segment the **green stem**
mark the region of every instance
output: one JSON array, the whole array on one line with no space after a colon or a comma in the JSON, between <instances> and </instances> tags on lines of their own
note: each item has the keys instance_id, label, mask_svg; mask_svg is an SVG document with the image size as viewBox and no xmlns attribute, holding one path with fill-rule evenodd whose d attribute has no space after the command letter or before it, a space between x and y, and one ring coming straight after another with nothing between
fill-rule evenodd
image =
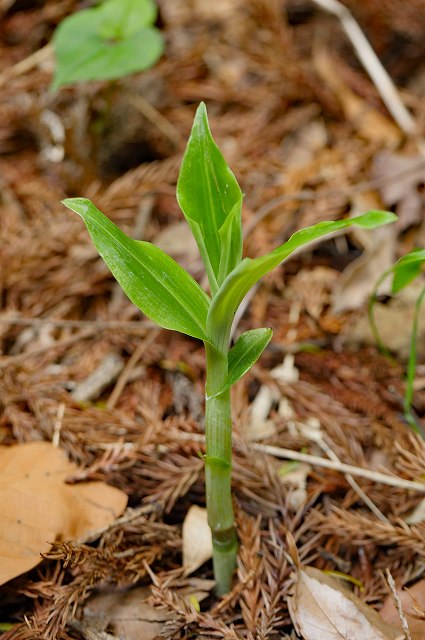
<instances>
[{"instance_id":1,"label":"green stem","mask_svg":"<svg viewBox=\"0 0 425 640\"><path fill-rule=\"evenodd\" d=\"M206 386L206 413L205 420L206 442L206 493L208 520L212 532L213 548L213 563L217 594L222 595L230 590L232 577L236 564L237 541L231 492L232 423L231 419L230 390L220 393L225 385L227 378L227 353L223 354L206 342L207 381Z\"/></svg>"},{"instance_id":2,"label":"green stem","mask_svg":"<svg viewBox=\"0 0 425 640\"><path fill-rule=\"evenodd\" d=\"M425 439L425 434L423 428L415 418L412 408L414 389L414 382L416 374L417 348L416 349L419 315L421 306L425 297L425 286L416 300L410 344L410 348L407 372L406 384L406 388L403 405L404 415L408 423L416 433L420 434Z\"/></svg>"}]
</instances>

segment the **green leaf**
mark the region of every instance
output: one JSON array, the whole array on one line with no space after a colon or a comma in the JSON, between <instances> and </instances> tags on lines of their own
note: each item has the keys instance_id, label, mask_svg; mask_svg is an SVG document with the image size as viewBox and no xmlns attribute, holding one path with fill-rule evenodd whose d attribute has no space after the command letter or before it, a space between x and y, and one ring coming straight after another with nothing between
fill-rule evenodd
<instances>
[{"instance_id":1,"label":"green leaf","mask_svg":"<svg viewBox=\"0 0 425 640\"><path fill-rule=\"evenodd\" d=\"M144 70L152 66L163 52L163 42L160 32L151 25L155 22L157 13L156 6L152 0L107 0L96 7L80 11L66 18L55 31L53 41L57 63L55 75L52 84L52 89L56 90L63 85L76 82L92 80L109 80L119 78L131 73Z\"/></svg>"},{"instance_id":2,"label":"green leaf","mask_svg":"<svg viewBox=\"0 0 425 640\"><path fill-rule=\"evenodd\" d=\"M243 298L258 280L285 260L296 250L316 240L333 232L353 226L369 229L395 221L397 217L393 213L378 211L372 211L356 218L334 221L323 221L316 225L299 230L285 243L266 255L254 259L246 258L229 274L214 297L208 313L207 324L207 329L209 337L219 350L224 351L227 346L234 315Z\"/></svg>"},{"instance_id":3,"label":"green leaf","mask_svg":"<svg viewBox=\"0 0 425 640\"><path fill-rule=\"evenodd\" d=\"M399 260L397 262L392 269L394 276L392 284L392 293L396 294L411 282L421 273L423 264L425 263L425 249L414 249Z\"/></svg>"},{"instance_id":4,"label":"green leaf","mask_svg":"<svg viewBox=\"0 0 425 640\"><path fill-rule=\"evenodd\" d=\"M167 254L157 247L147 242L134 240L128 237L94 206L91 201L83 198L75 198L62 201L64 205L82 217L98 251L130 300L147 316L164 328L176 330L202 340L206 340L206 318L210 301L207 295L190 275Z\"/></svg>"},{"instance_id":5,"label":"green leaf","mask_svg":"<svg viewBox=\"0 0 425 640\"><path fill-rule=\"evenodd\" d=\"M270 341L273 333L271 329L267 328L261 328L250 330L242 334L229 352L228 357L228 381L225 388L229 388L244 376L244 375L255 363L259 358Z\"/></svg>"},{"instance_id":6,"label":"green leaf","mask_svg":"<svg viewBox=\"0 0 425 640\"><path fill-rule=\"evenodd\" d=\"M226 276L241 262L242 248L241 209L243 196L235 177L224 159L211 134L205 105L201 103L198 108L180 171L177 187L177 199L197 242L206 270L213 296Z\"/></svg>"}]
</instances>

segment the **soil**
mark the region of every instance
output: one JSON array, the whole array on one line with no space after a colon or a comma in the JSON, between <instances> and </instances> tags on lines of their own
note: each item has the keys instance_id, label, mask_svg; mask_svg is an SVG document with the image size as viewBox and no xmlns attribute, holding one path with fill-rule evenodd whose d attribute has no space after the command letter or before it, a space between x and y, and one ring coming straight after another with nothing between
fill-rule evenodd
<instances>
[{"instance_id":1,"label":"soil","mask_svg":"<svg viewBox=\"0 0 425 640\"><path fill-rule=\"evenodd\" d=\"M158 0L165 53L152 70L116 81L81 84L50 92L54 60L49 41L58 23L69 14L90 4L73 0L27 2L0 0L0 444L9 445L55 438L80 471L70 482L102 480L128 494L128 512L93 539L57 540L37 568L1 586L0 613L4 640L150 638L296 638L286 599L293 588L293 566L288 555L288 533L293 535L302 564L347 574L356 580L355 593L378 611L388 597L387 568L399 588L420 584L424 572L425 523L406 521L424 495L400 485L399 480L421 481L425 474L425 441L410 429L403 415L404 380L413 300L406 300L391 330L398 338L391 360L377 352L364 321L368 296L383 271L396 259L425 240L421 142L425 125L425 25L421 0L410 0L401 8L391 0L346 2L388 70L416 124L416 135L406 135L391 118L335 17L304 0ZM275 337L260 361L233 391L234 435L233 487L240 549L233 591L220 601L214 596L211 561L207 560L189 576L182 570L182 525L191 505L205 506L203 468L203 390L205 367L202 345L195 340L154 327L125 297L92 246L82 222L59 203L64 197L87 196L130 236L160 244L202 282L203 271L175 199L176 179L197 104L206 101L213 134L244 191L245 255L256 256L270 250L302 226L378 208L395 210L400 220L386 236L352 233L315 245L266 277L245 305L235 332L270 325ZM288 463L278 457L281 449L315 456L390 475L392 485L311 462ZM134 592L145 607L136 626L122 631L123 598ZM419 425L425 429L424 365L421 351L413 407ZM393 304L385 289L379 303L383 323ZM106 594L120 604L116 613L108 600L95 600ZM102 384L92 386L92 373L101 371ZM396 182L400 188L396 196L384 187ZM414 163L416 173L406 172L406 158ZM423 620L425 603L419 601L417 616Z\"/></svg>"}]
</instances>

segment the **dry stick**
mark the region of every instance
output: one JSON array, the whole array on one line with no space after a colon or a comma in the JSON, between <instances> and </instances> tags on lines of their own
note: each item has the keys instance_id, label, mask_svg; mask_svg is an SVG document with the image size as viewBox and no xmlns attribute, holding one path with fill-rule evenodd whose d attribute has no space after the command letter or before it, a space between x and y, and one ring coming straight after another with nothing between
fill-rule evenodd
<instances>
[{"instance_id":1,"label":"dry stick","mask_svg":"<svg viewBox=\"0 0 425 640\"><path fill-rule=\"evenodd\" d=\"M381 511L367 495L363 489L358 484L351 474L346 473L344 476L348 483L366 505L379 520L387 524L391 524L390 520L384 515ZM314 439L314 440L328 456L332 460L339 463L342 463L336 454L321 436Z\"/></svg>"},{"instance_id":2,"label":"dry stick","mask_svg":"<svg viewBox=\"0 0 425 640\"><path fill-rule=\"evenodd\" d=\"M155 126L177 147L181 146L183 139L178 129L171 124L169 120L162 115L152 104L139 94L129 94L127 97L129 102L148 120Z\"/></svg>"},{"instance_id":3,"label":"dry stick","mask_svg":"<svg viewBox=\"0 0 425 640\"><path fill-rule=\"evenodd\" d=\"M0 370L12 365L20 364L21 363L32 358L37 357L46 353L69 346L81 340L91 337L97 333L97 328L92 328L74 335L50 345L45 346L35 350L22 353L15 356L9 356L0 359Z\"/></svg>"},{"instance_id":4,"label":"dry stick","mask_svg":"<svg viewBox=\"0 0 425 640\"><path fill-rule=\"evenodd\" d=\"M21 75L31 70L39 64L49 58L53 52L53 48L51 42L29 56L20 61L11 67L3 71L0 75L0 86L6 83L11 77Z\"/></svg>"},{"instance_id":5,"label":"dry stick","mask_svg":"<svg viewBox=\"0 0 425 640\"><path fill-rule=\"evenodd\" d=\"M47 325L54 327L62 327L68 329L79 329L85 327L92 327L97 330L108 329L124 329L127 331L143 331L144 334L147 329L156 329L158 326L149 320L67 320L44 318L24 318L9 316L0 317L0 324L21 325L28 327L43 327Z\"/></svg>"},{"instance_id":6,"label":"dry stick","mask_svg":"<svg viewBox=\"0 0 425 640\"><path fill-rule=\"evenodd\" d=\"M320 457L270 445L252 444L253 448L278 458L287 459L308 463L312 465L326 468L338 471L343 473L366 478L375 482L406 489L425 493L425 484L419 482L407 480L379 472L331 460L327 460Z\"/></svg>"},{"instance_id":7,"label":"dry stick","mask_svg":"<svg viewBox=\"0 0 425 640\"><path fill-rule=\"evenodd\" d=\"M398 477L332 460L325 459L321 457L275 446L255 443L249 445L256 450L281 459L288 459L300 462L305 462L312 465L330 469L344 473L366 478L374 482L418 492L425 493L425 483L407 480ZM202 434L186 433L180 433L178 436L185 440L192 440L198 442L204 442L206 437ZM111 443L106 446L113 446Z\"/></svg>"},{"instance_id":8,"label":"dry stick","mask_svg":"<svg viewBox=\"0 0 425 640\"><path fill-rule=\"evenodd\" d=\"M162 329L156 329L141 343L133 353L117 381L115 386L106 404L107 409L113 409L116 405L127 382L134 368L142 355L156 339Z\"/></svg>"},{"instance_id":9,"label":"dry stick","mask_svg":"<svg viewBox=\"0 0 425 640\"><path fill-rule=\"evenodd\" d=\"M405 636L405 640L412 640L406 617L403 610L402 605L399 594L397 591L395 583L392 575L389 569L386 567L386 579L392 598L397 610L400 620Z\"/></svg>"},{"instance_id":10,"label":"dry stick","mask_svg":"<svg viewBox=\"0 0 425 640\"><path fill-rule=\"evenodd\" d=\"M359 59L372 80L384 103L398 125L406 134L413 135L416 129L416 124L412 116L403 103L389 75L383 66L357 22L347 8L337 0L313 0L314 3L337 17L340 21L346 33L354 48Z\"/></svg>"}]
</instances>

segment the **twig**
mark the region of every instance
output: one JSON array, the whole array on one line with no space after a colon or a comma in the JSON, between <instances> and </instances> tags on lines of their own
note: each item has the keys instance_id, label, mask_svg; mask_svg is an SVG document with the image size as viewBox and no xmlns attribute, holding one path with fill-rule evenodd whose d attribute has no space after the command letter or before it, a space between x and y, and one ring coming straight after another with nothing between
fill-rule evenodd
<instances>
[{"instance_id":1,"label":"twig","mask_svg":"<svg viewBox=\"0 0 425 640\"><path fill-rule=\"evenodd\" d=\"M66 405L63 402L58 405L57 414L53 429L52 443L54 447L59 447L60 439L61 432L62 428L63 419L65 412Z\"/></svg>"},{"instance_id":2,"label":"twig","mask_svg":"<svg viewBox=\"0 0 425 640\"><path fill-rule=\"evenodd\" d=\"M102 391L116 381L124 367L124 360L116 353L112 352L107 354L103 359L99 366L86 378L75 387L71 394L73 399L77 402L89 402L99 397Z\"/></svg>"},{"instance_id":3,"label":"twig","mask_svg":"<svg viewBox=\"0 0 425 640\"><path fill-rule=\"evenodd\" d=\"M41 62L49 58L53 52L53 47L51 43L49 43L29 56L20 61L11 67L4 70L0 75L0 87L8 81L11 77L21 75L31 70Z\"/></svg>"},{"instance_id":4,"label":"twig","mask_svg":"<svg viewBox=\"0 0 425 640\"><path fill-rule=\"evenodd\" d=\"M412 116L403 103L398 92L393 83L389 75L378 58L357 22L347 8L337 0L312 0L315 4L336 16L340 21L360 60L373 82L383 101L389 111L397 124L406 134L411 135L415 133L416 128L416 124Z\"/></svg>"},{"instance_id":5,"label":"twig","mask_svg":"<svg viewBox=\"0 0 425 640\"><path fill-rule=\"evenodd\" d=\"M182 143L183 139L179 131L170 122L167 118L166 118L149 102L145 98L138 94L129 94L127 97L129 102L139 111L171 141L175 147L179 147Z\"/></svg>"},{"instance_id":6,"label":"twig","mask_svg":"<svg viewBox=\"0 0 425 640\"><path fill-rule=\"evenodd\" d=\"M133 353L128 362L117 381L115 386L106 404L107 409L113 409L116 405L125 386L135 366L143 354L154 341L155 341L161 330L160 329L156 329L141 343Z\"/></svg>"},{"instance_id":7,"label":"twig","mask_svg":"<svg viewBox=\"0 0 425 640\"><path fill-rule=\"evenodd\" d=\"M365 504L379 520L388 524L391 524L389 520L366 494L365 492L358 484L351 474L345 473L344 475L348 483ZM314 439L314 440L328 456L332 460L341 464L340 460L336 454L321 436Z\"/></svg>"},{"instance_id":8,"label":"twig","mask_svg":"<svg viewBox=\"0 0 425 640\"><path fill-rule=\"evenodd\" d=\"M135 330L144 332L148 329L156 328L157 325L148 320L126 321L122 321L112 320L108 321L96 320L75 320L40 318L7 317L9 316L0 316L0 324L29 326L33 327L51 325L52 327L71 328L77 328L92 327L97 330L110 329L122 329L131 331Z\"/></svg>"},{"instance_id":9,"label":"twig","mask_svg":"<svg viewBox=\"0 0 425 640\"><path fill-rule=\"evenodd\" d=\"M14 356L7 356L0 359L0 370L9 366L10 365L16 365L49 352L67 347L81 340L91 337L97 333L97 328L91 328L64 339L32 351L28 351Z\"/></svg>"},{"instance_id":10,"label":"twig","mask_svg":"<svg viewBox=\"0 0 425 640\"><path fill-rule=\"evenodd\" d=\"M288 459L308 463L312 465L335 470L343 473L366 478L375 482L420 492L425 494L425 484L418 482L407 480L379 472L331 460L327 460L320 457L270 445L254 444L251 446L257 450L279 458Z\"/></svg>"},{"instance_id":11,"label":"twig","mask_svg":"<svg viewBox=\"0 0 425 640\"><path fill-rule=\"evenodd\" d=\"M327 459L317 456L275 446L255 443L249 445L254 449L281 459L288 459L301 462L305 462L314 466L330 469L355 476L363 477L375 482L419 492L420 493L425 493L425 483L407 480L398 477L352 465ZM202 434L180 432L179 437L185 440L192 440L198 442L205 442L205 436Z\"/></svg>"},{"instance_id":12,"label":"twig","mask_svg":"<svg viewBox=\"0 0 425 640\"><path fill-rule=\"evenodd\" d=\"M399 594L397 591L395 583L392 575L388 567L385 572L386 576L386 580L394 603L396 607L400 620L405 636L405 640L412 640L406 617L403 610L402 605Z\"/></svg>"}]
</instances>

